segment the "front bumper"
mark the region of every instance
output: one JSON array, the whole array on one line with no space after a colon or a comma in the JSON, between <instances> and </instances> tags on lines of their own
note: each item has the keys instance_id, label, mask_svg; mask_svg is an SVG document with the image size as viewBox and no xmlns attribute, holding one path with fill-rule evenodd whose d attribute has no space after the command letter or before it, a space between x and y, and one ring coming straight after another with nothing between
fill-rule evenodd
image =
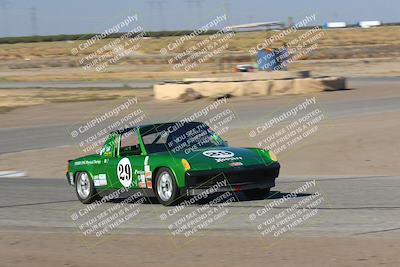
<instances>
[{"instance_id":1,"label":"front bumper","mask_svg":"<svg viewBox=\"0 0 400 267\"><path fill-rule=\"evenodd\" d=\"M71 172L66 172L66 177L68 184L72 186L73 184L74 186L74 180L73 173Z\"/></svg>"},{"instance_id":2,"label":"front bumper","mask_svg":"<svg viewBox=\"0 0 400 267\"><path fill-rule=\"evenodd\" d=\"M215 186L217 184L223 184L226 186L219 186L216 192L235 191L254 189L270 188L275 186L275 180L279 175L280 165L277 161L269 165L259 165L235 167L224 169L201 171L188 171L185 175L185 179L186 187L182 189L182 193L190 195L195 195L203 191L208 188Z\"/></svg>"}]
</instances>

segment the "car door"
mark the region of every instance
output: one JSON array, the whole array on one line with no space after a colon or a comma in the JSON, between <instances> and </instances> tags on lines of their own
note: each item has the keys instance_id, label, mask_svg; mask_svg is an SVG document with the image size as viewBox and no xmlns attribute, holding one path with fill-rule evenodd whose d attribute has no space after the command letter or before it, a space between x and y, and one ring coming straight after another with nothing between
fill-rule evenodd
<instances>
[{"instance_id":1,"label":"car door","mask_svg":"<svg viewBox=\"0 0 400 267\"><path fill-rule=\"evenodd\" d=\"M108 175L111 181L111 188L116 189L122 188L122 187L134 189L139 188L146 188L144 167L144 163L146 156L142 155L135 131L134 129L117 135L117 148L116 155L109 159L108 168Z\"/></svg>"}]
</instances>

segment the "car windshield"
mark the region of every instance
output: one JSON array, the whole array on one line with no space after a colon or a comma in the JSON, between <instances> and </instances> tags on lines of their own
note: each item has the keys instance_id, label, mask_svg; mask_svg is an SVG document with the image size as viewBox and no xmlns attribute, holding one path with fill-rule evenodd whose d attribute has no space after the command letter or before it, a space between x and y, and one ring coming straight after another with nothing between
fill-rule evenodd
<instances>
[{"instance_id":1,"label":"car windshield","mask_svg":"<svg viewBox=\"0 0 400 267\"><path fill-rule=\"evenodd\" d=\"M225 142L204 123L194 122L185 123L181 122L169 123L156 125L146 126L141 129L141 135L147 152L150 153L164 152L168 151L172 153L183 152L188 153L204 147L214 147L225 146Z\"/></svg>"}]
</instances>

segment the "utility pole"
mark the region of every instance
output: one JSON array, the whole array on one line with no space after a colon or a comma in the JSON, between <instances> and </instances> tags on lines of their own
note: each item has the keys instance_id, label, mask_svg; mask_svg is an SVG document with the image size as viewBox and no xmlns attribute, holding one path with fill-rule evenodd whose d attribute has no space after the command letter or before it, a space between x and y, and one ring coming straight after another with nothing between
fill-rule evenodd
<instances>
[{"instance_id":1,"label":"utility pole","mask_svg":"<svg viewBox=\"0 0 400 267\"><path fill-rule=\"evenodd\" d=\"M166 29L166 23L164 15L164 1L158 0L160 1L156 1L159 11L159 19L160 27L161 31L165 31Z\"/></svg>"},{"instance_id":2,"label":"utility pole","mask_svg":"<svg viewBox=\"0 0 400 267\"><path fill-rule=\"evenodd\" d=\"M224 3L224 11L227 17L227 20L226 21L227 25L231 25L230 21L231 19L231 5L230 0L225 0Z\"/></svg>"},{"instance_id":3,"label":"utility pole","mask_svg":"<svg viewBox=\"0 0 400 267\"><path fill-rule=\"evenodd\" d=\"M158 17L159 25L158 29L161 31L165 31L166 29L166 23L164 13L164 1L160 0L155 1L151 0L146 2L149 6L151 10L153 17L155 17L155 12L153 12L156 7L158 8Z\"/></svg>"},{"instance_id":4,"label":"utility pole","mask_svg":"<svg viewBox=\"0 0 400 267\"><path fill-rule=\"evenodd\" d=\"M192 4L192 0L187 0L184 2L186 2L189 9L189 13L188 11L189 15L192 11L192 6L193 8ZM196 28L196 24L195 26L194 23L191 25L188 26L194 28L192 29ZM189 18L190 18L194 15L190 15L192 16L189 16ZM192 22L192 21L191 19L188 20Z\"/></svg>"},{"instance_id":5,"label":"utility pole","mask_svg":"<svg viewBox=\"0 0 400 267\"><path fill-rule=\"evenodd\" d=\"M198 13L199 27L200 27L203 22L203 12L202 8L203 0L195 0L196 4L197 12Z\"/></svg>"},{"instance_id":6,"label":"utility pole","mask_svg":"<svg viewBox=\"0 0 400 267\"><path fill-rule=\"evenodd\" d=\"M155 14L154 10L155 6L155 2L153 1L148 1L147 0L146 5L147 3L150 9L149 14L151 21L149 27L150 28L152 28L154 25L153 20L154 22Z\"/></svg>"},{"instance_id":7,"label":"utility pole","mask_svg":"<svg viewBox=\"0 0 400 267\"><path fill-rule=\"evenodd\" d=\"M289 28L293 26L294 24L294 20L292 16L289 16L288 19L288 26L287 27Z\"/></svg>"},{"instance_id":8,"label":"utility pole","mask_svg":"<svg viewBox=\"0 0 400 267\"><path fill-rule=\"evenodd\" d=\"M190 8L194 5L196 8L197 17L198 25L195 25L194 28L199 27L200 27L203 22L203 12L202 8L203 0L186 0L187 3Z\"/></svg>"},{"instance_id":9,"label":"utility pole","mask_svg":"<svg viewBox=\"0 0 400 267\"><path fill-rule=\"evenodd\" d=\"M8 8L8 4L7 0L0 0L0 7L2 12L1 12L3 19L3 23L2 21L3 27L3 34L4 36L8 36L9 32L8 23L8 14L7 10Z\"/></svg>"}]
</instances>

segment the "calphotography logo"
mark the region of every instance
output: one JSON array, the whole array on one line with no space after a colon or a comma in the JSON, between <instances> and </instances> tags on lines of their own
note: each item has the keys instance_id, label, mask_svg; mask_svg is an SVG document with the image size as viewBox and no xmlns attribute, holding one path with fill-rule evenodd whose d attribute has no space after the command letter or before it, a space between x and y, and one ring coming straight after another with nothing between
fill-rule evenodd
<instances>
[{"instance_id":1,"label":"calphotography logo","mask_svg":"<svg viewBox=\"0 0 400 267\"><path fill-rule=\"evenodd\" d=\"M234 156L234 153L229 151L223 150L207 150L209 151L204 151L203 154L204 155L208 157L217 158L229 158Z\"/></svg>"}]
</instances>

